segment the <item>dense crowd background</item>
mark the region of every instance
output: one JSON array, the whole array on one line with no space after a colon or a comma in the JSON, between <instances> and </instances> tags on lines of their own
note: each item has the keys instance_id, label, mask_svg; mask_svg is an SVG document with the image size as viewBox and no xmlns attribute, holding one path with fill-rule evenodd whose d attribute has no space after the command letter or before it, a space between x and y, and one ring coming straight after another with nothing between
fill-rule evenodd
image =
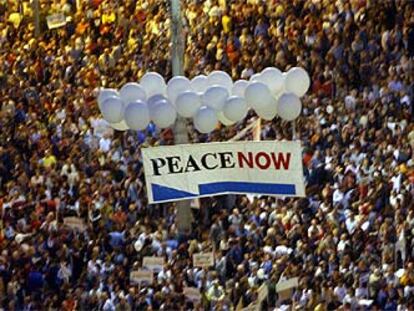
<instances>
[{"instance_id":1,"label":"dense crowd background","mask_svg":"<svg viewBox=\"0 0 414 311\"><path fill-rule=\"evenodd\" d=\"M173 143L173 133L150 127L144 132L114 132L101 120L96 103L97 87L118 87L126 82L136 81L147 71L156 71L171 77L169 5L165 0L122 0L56 1L40 0L40 36L36 38L33 14L27 1L0 0L0 206L1 222L0 245L0 308L10 310L231 310L249 305L257 300L257 290L264 282L269 290L263 309L330 310L412 310L414 306L414 151L413 107L414 93L414 2L401 0L374 1L370 0L268 0L188 0L184 1L185 73L190 77L217 69L228 71L234 79L246 78L268 66L275 66L284 70L296 65L306 67L312 78L312 89L304 99L303 113L297 123L297 134L304 146L304 171L308 195L306 199L236 196L202 200L200 209L195 209L192 233L178 231L175 224L175 206L170 204L147 206L140 151L140 147ZM141 266L143 256L164 256L166 263L152 285L139 286L130 282L129 273ZM292 139L291 127L277 119L263 124L262 139ZM202 136L191 130L192 141L228 140L246 125L240 124ZM299 286L290 298L279 299L275 289L277 282L299 276ZM208 269L192 267L192 253L211 250L215 251L215 265ZM65 27L47 30L46 15L62 11L68 19ZM63 225L63 217L80 216L88 227L84 230L75 230ZM182 294L183 287L198 287L202 295L201 303L192 302ZM326 108L329 104L335 109L332 114Z\"/></svg>"}]
</instances>

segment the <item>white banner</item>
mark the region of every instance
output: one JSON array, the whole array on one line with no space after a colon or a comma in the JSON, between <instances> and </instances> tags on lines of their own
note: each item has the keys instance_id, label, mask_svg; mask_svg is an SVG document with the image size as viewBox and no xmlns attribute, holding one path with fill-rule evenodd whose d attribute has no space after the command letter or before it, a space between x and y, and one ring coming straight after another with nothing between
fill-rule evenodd
<instances>
[{"instance_id":1,"label":"white banner","mask_svg":"<svg viewBox=\"0 0 414 311\"><path fill-rule=\"evenodd\" d=\"M212 143L155 147L142 149L148 196L150 203L156 203L211 196L231 193L238 194L255 194L279 196L304 197L305 193L303 178L301 147L300 142L294 141L279 142L271 141L246 141L242 142L220 143Z\"/></svg>"}]
</instances>

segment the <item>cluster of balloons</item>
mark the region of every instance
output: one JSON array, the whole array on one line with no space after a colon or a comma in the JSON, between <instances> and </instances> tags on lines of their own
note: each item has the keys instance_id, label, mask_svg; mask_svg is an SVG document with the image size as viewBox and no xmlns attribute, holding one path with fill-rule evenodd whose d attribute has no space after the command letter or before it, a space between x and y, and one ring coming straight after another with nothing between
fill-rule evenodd
<instances>
[{"instance_id":1,"label":"cluster of balloons","mask_svg":"<svg viewBox=\"0 0 414 311\"><path fill-rule=\"evenodd\" d=\"M254 109L258 116L266 120L271 120L277 115L287 121L291 121L299 116L302 106L300 98L306 93L310 85L310 79L308 73L300 67L295 67L284 73L273 67L268 67L261 72L253 75L249 80L239 80L233 83L232 78L224 71L213 71L208 76L199 75L190 80L183 76L175 76L166 83L163 77L155 72L147 72L138 83L132 82L125 84L119 91L114 89L101 89L97 99L100 110L104 118L115 130L142 130L146 128L151 120L158 128L167 128L174 124L178 115L184 118L192 118L195 128L202 133L208 133L214 130L219 122L227 126L234 124L244 119L250 109Z\"/></svg>"}]
</instances>

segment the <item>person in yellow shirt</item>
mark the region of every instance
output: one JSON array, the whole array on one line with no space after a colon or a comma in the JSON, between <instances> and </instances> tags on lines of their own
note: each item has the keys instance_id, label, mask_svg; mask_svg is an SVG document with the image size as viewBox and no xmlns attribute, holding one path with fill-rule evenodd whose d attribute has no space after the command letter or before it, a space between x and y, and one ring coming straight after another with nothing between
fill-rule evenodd
<instances>
[{"instance_id":1,"label":"person in yellow shirt","mask_svg":"<svg viewBox=\"0 0 414 311\"><path fill-rule=\"evenodd\" d=\"M137 47L137 43L138 43L136 38L138 37L137 35L137 31L135 29L131 29L129 33L128 39L127 41L127 45L130 50L135 50Z\"/></svg>"},{"instance_id":2,"label":"person in yellow shirt","mask_svg":"<svg viewBox=\"0 0 414 311\"><path fill-rule=\"evenodd\" d=\"M22 16L17 12L13 12L15 13L11 13L8 19L9 22L12 23L15 29L19 28L20 24L22 20Z\"/></svg>"},{"instance_id":3,"label":"person in yellow shirt","mask_svg":"<svg viewBox=\"0 0 414 311\"><path fill-rule=\"evenodd\" d=\"M276 16L280 16L283 15L283 14L285 10L284 6L281 4L279 4L276 8Z\"/></svg>"},{"instance_id":4,"label":"person in yellow shirt","mask_svg":"<svg viewBox=\"0 0 414 311\"><path fill-rule=\"evenodd\" d=\"M227 11L225 11L223 12L222 21L222 25L224 33L229 33L231 29L231 22L232 22L231 18L227 13Z\"/></svg>"},{"instance_id":5,"label":"person in yellow shirt","mask_svg":"<svg viewBox=\"0 0 414 311\"><path fill-rule=\"evenodd\" d=\"M102 24L111 24L115 22L116 18L116 16L114 12L108 11L102 14Z\"/></svg>"},{"instance_id":6,"label":"person in yellow shirt","mask_svg":"<svg viewBox=\"0 0 414 311\"><path fill-rule=\"evenodd\" d=\"M43 159L42 160L43 165L46 167L51 167L51 166L56 164L57 161L55 156L49 151L51 150L47 150L45 155Z\"/></svg>"}]
</instances>

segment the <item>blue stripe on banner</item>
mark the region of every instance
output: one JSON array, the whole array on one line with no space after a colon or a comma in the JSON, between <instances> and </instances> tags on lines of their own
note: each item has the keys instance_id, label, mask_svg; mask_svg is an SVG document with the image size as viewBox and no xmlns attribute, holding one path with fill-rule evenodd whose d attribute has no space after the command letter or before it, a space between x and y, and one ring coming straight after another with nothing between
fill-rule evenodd
<instances>
[{"instance_id":1,"label":"blue stripe on banner","mask_svg":"<svg viewBox=\"0 0 414 311\"><path fill-rule=\"evenodd\" d=\"M192 198L197 196L197 194L190 193L185 191L175 189L157 184L151 184L152 188L152 193L154 201L160 201L173 200L179 198L185 199L186 198Z\"/></svg>"},{"instance_id":2,"label":"blue stripe on banner","mask_svg":"<svg viewBox=\"0 0 414 311\"><path fill-rule=\"evenodd\" d=\"M201 184L199 187L200 195L204 195L220 193L224 192L243 193L247 193L282 195L296 195L296 188L294 184L274 184L260 183L238 182L216 182L218 183Z\"/></svg>"}]
</instances>

